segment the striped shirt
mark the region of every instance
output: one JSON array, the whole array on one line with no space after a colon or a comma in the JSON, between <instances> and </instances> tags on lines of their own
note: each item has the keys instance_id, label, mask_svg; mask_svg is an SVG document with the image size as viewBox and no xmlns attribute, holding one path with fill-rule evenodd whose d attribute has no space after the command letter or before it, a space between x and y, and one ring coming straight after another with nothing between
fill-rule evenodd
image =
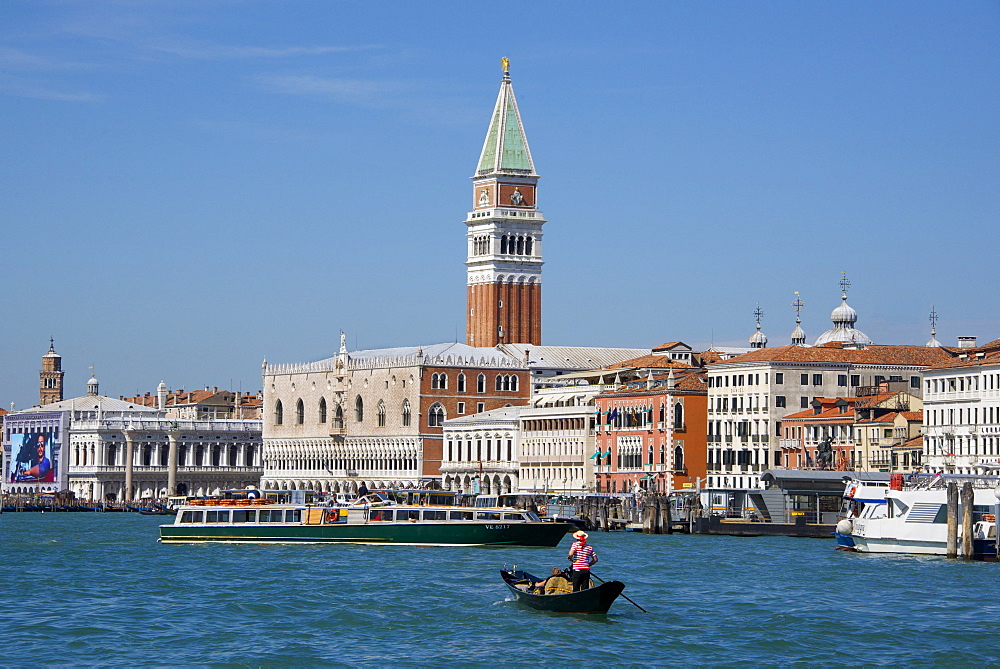
<instances>
[{"instance_id":1,"label":"striped shirt","mask_svg":"<svg viewBox=\"0 0 1000 669\"><path fill-rule=\"evenodd\" d=\"M578 541L573 544L572 548L574 557L573 558L572 570L589 570L591 562L591 558L594 554L594 550L592 546L582 543Z\"/></svg>"}]
</instances>

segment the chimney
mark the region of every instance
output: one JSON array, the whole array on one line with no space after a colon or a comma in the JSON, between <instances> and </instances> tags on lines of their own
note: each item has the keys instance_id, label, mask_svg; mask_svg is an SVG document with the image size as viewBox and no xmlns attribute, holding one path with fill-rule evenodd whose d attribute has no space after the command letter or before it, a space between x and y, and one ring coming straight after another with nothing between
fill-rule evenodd
<instances>
[{"instance_id":1,"label":"chimney","mask_svg":"<svg viewBox=\"0 0 1000 669\"><path fill-rule=\"evenodd\" d=\"M957 338L958 342L958 348L975 348L977 344L977 337L973 336L960 336Z\"/></svg>"}]
</instances>

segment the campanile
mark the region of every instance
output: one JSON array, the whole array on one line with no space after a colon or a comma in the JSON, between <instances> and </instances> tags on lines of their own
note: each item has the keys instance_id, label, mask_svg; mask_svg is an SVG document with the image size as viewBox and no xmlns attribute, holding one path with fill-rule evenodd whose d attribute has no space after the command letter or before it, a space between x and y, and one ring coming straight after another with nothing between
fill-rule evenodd
<instances>
[{"instance_id":1,"label":"campanile","mask_svg":"<svg viewBox=\"0 0 1000 669\"><path fill-rule=\"evenodd\" d=\"M473 181L473 208L466 219L468 248L467 257L467 344L474 346L495 346L500 343L520 343L541 344L541 286L543 213L537 209L537 182L539 178L535 171L512 86L508 61L505 57L502 61L503 76L498 97Z\"/></svg>"}]
</instances>

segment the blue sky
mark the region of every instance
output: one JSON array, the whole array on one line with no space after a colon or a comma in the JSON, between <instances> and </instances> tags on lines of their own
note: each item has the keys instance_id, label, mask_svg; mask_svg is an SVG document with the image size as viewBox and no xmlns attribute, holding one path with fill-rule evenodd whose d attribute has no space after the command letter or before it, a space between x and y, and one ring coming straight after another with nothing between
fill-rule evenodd
<instances>
[{"instance_id":1,"label":"blue sky","mask_svg":"<svg viewBox=\"0 0 1000 669\"><path fill-rule=\"evenodd\" d=\"M332 355L344 329L352 349L433 343L464 337L465 225L474 171L500 81L499 58L507 56L540 183L539 204L544 213L543 344L646 347L677 339L696 345L746 345L758 301L771 345L786 344L794 324L794 290L807 304L801 317L810 341L827 328L846 271L860 328L878 343L923 344L929 337L928 312L937 306L939 340L951 344L960 335L1000 338L997 224L1000 210L1000 4L993 2L514 2L60 2L6 0L0 7L0 217L3 233L3 335L0 339L0 405L36 403L40 359L53 335L66 369L67 397L82 394L93 364L105 395L207 385L254 391L260 387L260 361L304 362Z\"/></svg>"}]
</instances>

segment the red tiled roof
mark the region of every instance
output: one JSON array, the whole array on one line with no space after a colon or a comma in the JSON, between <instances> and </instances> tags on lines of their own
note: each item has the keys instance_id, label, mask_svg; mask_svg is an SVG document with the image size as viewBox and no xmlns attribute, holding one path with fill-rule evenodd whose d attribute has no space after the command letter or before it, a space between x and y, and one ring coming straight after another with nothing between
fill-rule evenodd
<instances>
[{"instance_id":1,"label":"red tiled roof","mask_svg":"<svg viewBox=\"0 0 1000 669\"><path fill-rule=\"evenodd\" d=\"M872 345L859 349L834 346L811 347L789 345L777 347L758 349L729 359L721 363L764 362L820 362L854 364L930 366L954 359L950 351L941 347Z\"/></svg>"},{"instance_id":2,"label":"red tiled roof","mask_svg":"<svg viewBox=\"0 0 1000 669\"><path fill-rule=\"evenodd\" d=\"M979 349L963 349L962 352L968 356L966 360L955 358L932 365L930 369L938 370L939 369L962 368L995 365L1000 364L1000 350L994 351L982 351ZM977 357L979 352L983 353L983 357ZM990 346L995 342L992 342L986 346Z\"/></svg>"},{"instance_id":3,"label":"red tiled roof","mask_svg":"<svg viewBox=\"0 0 1000 669\"><path fill-rule=\"evenodd\" d=\"M650 354L613 364L608 366L607 369L636 368L664 369L671 368L677 369L692 368L689 364L667 358L661 355L654 355Z\"/></svg>"}]
</instances>

